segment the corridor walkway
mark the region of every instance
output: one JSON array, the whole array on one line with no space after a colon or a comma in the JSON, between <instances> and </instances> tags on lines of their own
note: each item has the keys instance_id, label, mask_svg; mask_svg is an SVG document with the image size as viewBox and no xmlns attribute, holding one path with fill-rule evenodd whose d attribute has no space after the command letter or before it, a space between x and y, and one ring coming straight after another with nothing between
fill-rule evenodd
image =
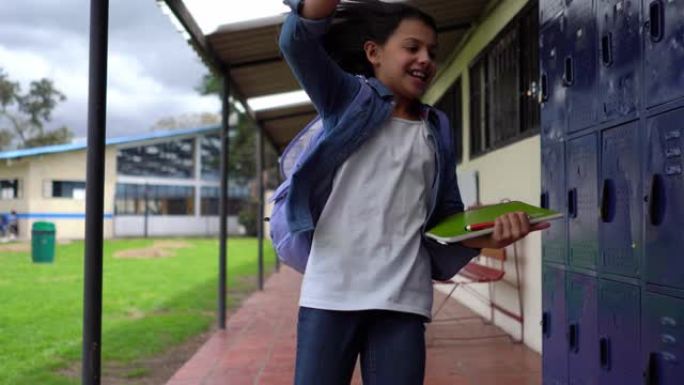
<instances>
[{"instance_id":1,"label":"corridor walkway","mask_svg":"<svg viewBox=\"0 0 684 385\"><path fill-rule=\"evenodd\" d=\"M238 311L230 316L226 330L215 333L206 343L170 380L166 385L292 385L295 349L297 302L301 280L301 276L288 268L283 268L266 282L265 291L256 293L246 300ZM425 385L541 385L540 356L521 344L515 344L505 337L474 340L467 340L473 336L502 334L500 329L483 323L478 317L454 323L434 321L427 328L428 353ZM454 301L450 302L440 313L439 318L474 315L467 309ZM361 385L358 367L353 380L353 385ZM443 294L436 292L436 304ZM465 338L457 341L451 338Z\"/></svg>"}]
</instances>

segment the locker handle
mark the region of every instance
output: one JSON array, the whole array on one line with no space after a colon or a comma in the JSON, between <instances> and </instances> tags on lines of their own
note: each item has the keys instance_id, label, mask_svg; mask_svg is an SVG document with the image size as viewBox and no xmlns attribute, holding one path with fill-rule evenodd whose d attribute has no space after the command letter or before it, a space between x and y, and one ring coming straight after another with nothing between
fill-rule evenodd
<instances>
[{"instance_id":1,"label":"locker handle","mask_svg":"<svg viewBox=\"0 0 684 385\"><path fill-rule=\"evenodd\" d=\"M650 19L648 23L649 25L650 37L653 42L658 42L662 40L664 36L664 8L661 0L655 0L650 3L649 7L649 11Z\"/></svg>"},{"instance_id":2,"label":"locker handle","mask_svg":"<svg viewBox=\"0 0 684 385\"><path fill-rule=\"evenodd\" d=\"M550 322L551 314L548 312L543 312L542 319L542 332L544 337L549 338L551 333L550 328Z\"/></svg>"},{"instance_id":3,"label":"locker handle","mask_svg":"<svg viewBox=\"0 0 684 385\"><path fill-rule=\"evenodd\" d=\"M544 192L541 194L540 201L540 206L543 208L548 209L549 207L549 194L548 192Z\"/></svg>"},{"instance_id":4,"label":"locker handle","mask_svg":"<svg viewBox=\"0 0 684 385\"><path fill-rule=\"evenodd\" d=\"M578 214L577 205L577 190L578 189L574 188L568 191L568 209L569 217L572 218L576 218Z\"/></svg>"},{"instance_id":5,"label":"locker handle","mask_svg":"<svg viewBox=\"0 0 684 385\"><path fill-rule=\"evenodd\" d=\"M548 75L545 73L541 75L541 79L540 84L541 82L541 98L543 102L547 101L549 97L548 82Z\"/></svg>"},{"instance_id":6,"label":"locker handle","mask_svg":"<svg viewBox=\"0 0 684 385\"><path fill-rule=\"evenodd\" d=\"M564 61L564 65L563 82L564 86L568 87L572 85L574 82L574 60L572 56L567 56Z\"/></svg>"},{"instance_id":7,"label":"locker handle","mask_svg":"<svg viewBox=\"0 0 684 385\"><path fill-rule=\"evenodd\" d=\"M579 326L577 323L573 323L569 325L568 341L569 339L569 348L570 352L577 353L579 350Z\"/></svg>"},{"instance_id":8,"label":"locker handle","mask_svg":"<svg viewBox=\"0 0 684 385\"><path fill-rule=\"evenodd\" d=\"M649 200L649 213L651 225L658 226L663 223L666 211L666 206L665 183L664 178L659 174L654 174L652 178L651 189Z\"/></svg>"},{"instance_id":9,"label":"locker handle","mask_svg":"<svg viewBox=\"0 0 684 385\"><path fill-rule=\"evenodd\" d=\"M604 65L608 67L613 64L613 41L612 32L609 32L603 36L602 41L602 60Z\"/></svg>"},{"instance_id":10,"label":"locker handle","mask_svg":"<svg viewBox=\"0 0 684 385\"><path fill-rule=\"evenodd\" d=\"M600 364L601 368L607 371L611 370L611 365L610 342L608 337L602 337L599 342Z\"/></svg>"},{"instance_id":11,"label":"locker handle","mask_svg":"<svg viewBox=\"0 0 684 385\"><path fill-rule=\"evenodd\" d=\"M612 222L615 216L616 206L616 193L615 184L612 179L605 179L603 185L601 204L600 210L601 214L601 218L604 223L608 223Z\"/></svg>"},{"instance_id":12,"label":"locker handle","mask_svg":"<svg viewBox=\"0 0 684 385\"><path fill-rule=\"evenodd\" d=\"M644 385L659 385L660 383L658 369L658 353L651 352L648 356L647 366L643 374L644 378Z\"/></svg>"}]
</instances>

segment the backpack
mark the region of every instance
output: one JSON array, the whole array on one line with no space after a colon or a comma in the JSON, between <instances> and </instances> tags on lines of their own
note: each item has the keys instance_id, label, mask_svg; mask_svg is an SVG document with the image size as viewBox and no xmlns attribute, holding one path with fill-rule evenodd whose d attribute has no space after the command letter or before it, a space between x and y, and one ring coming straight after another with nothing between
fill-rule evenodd
<instances>
[{"instance_id":1,"label":"backpack","mask_svg":"<svg viewBox=\"0 0 684 385\"><path fill-rule=\"evenodd\" d=\"M292 174L298 168L314 146L323 130L323 121L318 115L298 133L285 149L280 157L279 164L280 171L283 181L268 201L274 203L269 221L270 229L270 236L278 257L282 263L291 267L300 273L304 273L311 248L313 232L311 231L293 234L289 231L285 207Z\"/></svg>"}]
</instances>

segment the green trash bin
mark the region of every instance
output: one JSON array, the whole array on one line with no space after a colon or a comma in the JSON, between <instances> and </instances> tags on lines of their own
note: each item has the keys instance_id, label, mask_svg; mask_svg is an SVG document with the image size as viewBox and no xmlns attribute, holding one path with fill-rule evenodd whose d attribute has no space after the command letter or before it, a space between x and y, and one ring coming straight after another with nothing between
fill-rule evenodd
<instances>
[{"instance_id":1,"label":"green trash bin","mask_svg":"<svg viewBox=\"0 0 684 385\"><path fill-rule=\"evenodd\" d=\"M31 244L32 248L32 259L34 263L51 263L54 261L55 251L55 224L48 222L35 222L32 226L32 240Z\"/></svg>"}]
</instances>

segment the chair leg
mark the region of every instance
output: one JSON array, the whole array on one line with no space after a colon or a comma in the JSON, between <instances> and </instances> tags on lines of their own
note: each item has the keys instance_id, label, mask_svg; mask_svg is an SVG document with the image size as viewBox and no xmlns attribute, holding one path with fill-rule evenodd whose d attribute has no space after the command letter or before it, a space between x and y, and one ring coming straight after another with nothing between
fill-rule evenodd
<instances>
[{"instance_id":1,"label":"chair leg","mask_svg":"<svg viewBox=\"0 0 684 385\"><path fill-rule=\"evenodd\" d=\"M520 338L517 343L524 343L524 310L523 299L520 281L519 261L518 260L517 245L515 242L513 245L514 256L514 260L516 272L516 287L517 291L519 308L520 322L519 321L521 330L520 334Z\"/></svg>"},{"instance_id":2,"label":"chair leg","mask_svg":"<svg viewBox=\"0 0 684 385\"><path fill-rule=\"evenodd\" d=\"M493 295L494 291L493 289L493 285L490 281L488 284L488 294L489 292L488 304L490 312L489 319L484 323L489 324L494 324L494 310L493 301L494 303Z\"/></svg>"},{"instance_id":3,"label":"chair leg","mask_svg":"<svg viewBox=\"0 0 684 385\"><path fill-rule=\"evenodd\" d=\"M439 305L437 309L432 315L432 317L433 321L442 309L446 304L447 302L451 297L459 285L460 284L459 282L455 282L452 288Z\"/></svg>"}]
</instances>

